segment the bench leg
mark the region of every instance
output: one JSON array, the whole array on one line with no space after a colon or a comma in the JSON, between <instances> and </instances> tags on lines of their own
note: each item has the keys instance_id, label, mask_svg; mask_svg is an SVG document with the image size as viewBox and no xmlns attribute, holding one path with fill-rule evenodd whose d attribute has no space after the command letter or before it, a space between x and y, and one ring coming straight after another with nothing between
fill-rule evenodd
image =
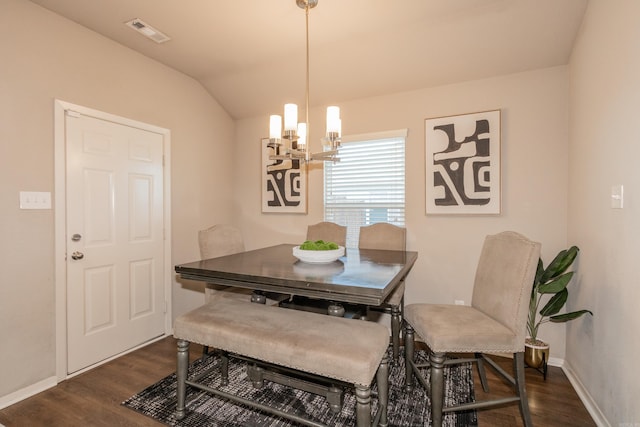
<instances>
[{"instance_id":1,"label":"bench leg","mask_svg":"<svg viewBox=\"0 0 640 427\"><path fill-rule=\"evenodd\" d=\"M229 384L228 373L229 357L227 352L223 351L220 352L221 364L221 385L224 386Z\"/></svg>"},{"instance_id":2,"label":"bench leg","mask_svg":"<svg viewBox=\"0 0 640 427\"><path fill-rule=\"evenodd\" d=\"M343 389L332 384L327 390L326 395L326 399L329 404L331 412L335 414L339 413L341 411L343 404Z\"/></svg>"},{"instance_id":3,"label":"bench leg","mask_svg":"<svg viewBox=\"0 0 640 427\"><path fill-rule=\"evenodd\" d=\"M209 347L207 346L203 346L202 358L203 360L207 357L210 356L209 351Z\"/></svg>"},{"instance_id":4,"label":"bench leg","mask_svg":"<svg viewBox=\"0 0 640 427\"><path fill-rule=\"evenodd\" d=\"M247 374L254 388L259 389L264 386L264 368L260 367L255 364L248 364L247 367Z\"/></svg>"},{"instance_id":5,"label":"bench leg","mask_svg":"<svg viewBox=\"0 0 640 427\"><path fill-rule=\"evenodd\" d=\"M357 427L371 427L371 391L370 387L365 387L358 385L355 386L356 406L356 417Z\"/></svg>"},{"instance_id":6,"label":"bench leg","mask_svg":"<svg viewBox=\"0 0 640 427\"><path fill-rule=\"evenodd\" d=\"M388 359L385 355L382 360L377 372L377 380L378 396L379 406L378 411L381 411L379 419L378 426L382 427L386 427L388 424L387 418L388 400L389 378L389 368Z\"/></svg>"},{"instance_id":7,"label":"bench leg","mask_svg":"<svg viewBox=\"0 0 640 427\"><path fill-rule=\"evenodd\" d=\"M178 419L184 418L185 414L186 386L185 382L187 378L189 359L189 342L184 340L177 340L177 366L176 370L177 384L177 394L176 417Z\"/></svg>"}]
</instances>

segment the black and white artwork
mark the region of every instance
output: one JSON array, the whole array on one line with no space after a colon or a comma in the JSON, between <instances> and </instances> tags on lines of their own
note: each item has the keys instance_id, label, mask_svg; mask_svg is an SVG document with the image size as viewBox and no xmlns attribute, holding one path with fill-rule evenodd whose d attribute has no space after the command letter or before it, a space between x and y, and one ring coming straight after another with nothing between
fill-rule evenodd
<instances>
[{"instance_id":1,"label":"black and white artwork","mask_svg":"<svg viewBox=\"0 0 640 427\"><path fill-rule=\"evenodd\" d=\"M262 212L269 213L306 213L307 209L307 187L306 164L299 160L271 160L269 157L275 153L275 149L269 146L269 139L262 139L262 166L261 170L262 178Z\"/></svg>"},{"instance_id":2,"label":"black and white artwork","mask_svg":"<svg viewBox=\"0 0 640 427\"><path fill-rule=\"evenodd\" d=\"M501 110L483 112L429 119L425 119L426 185L426 214L499 214L501 210L501 159L500 155L501 145Z\"/></svg>"}]
</instances>

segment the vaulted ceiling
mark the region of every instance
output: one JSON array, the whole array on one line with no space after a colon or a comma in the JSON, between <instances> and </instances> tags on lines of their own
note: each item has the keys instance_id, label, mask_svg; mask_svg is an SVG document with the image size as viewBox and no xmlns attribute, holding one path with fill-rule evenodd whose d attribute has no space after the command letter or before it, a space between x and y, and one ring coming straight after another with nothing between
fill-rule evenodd
<instances>
[{"instance_id":1,"label":"vaulted ceiling","mask_svg":"<svg viewBox=\"0 0 640 427\"><path fill-rule=\"evenodd\" d=\"M588 0L319 0L318 6L309 12L310 52L310 105L327 105L347 100L374 96L567 64ZM294 102L304 106L305 82L305 12L291 0L30 0L100 34L198 80L234 119L280 112L283 102ZM123 23L138 18L169 36L172 40L158 44L144 37Z\"/></svg>"}]
</instances>

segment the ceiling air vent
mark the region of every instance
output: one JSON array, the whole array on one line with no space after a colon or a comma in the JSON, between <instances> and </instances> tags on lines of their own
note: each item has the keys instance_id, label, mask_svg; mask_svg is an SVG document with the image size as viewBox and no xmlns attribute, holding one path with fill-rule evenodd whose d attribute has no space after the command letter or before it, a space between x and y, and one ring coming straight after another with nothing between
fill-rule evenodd
<instances>
[{"instance_id":1,"label":"ceiling air vent","mask_svg":"<svg viewBox=\"0 0 640 427\"><path fill-rule=\"evenodd\" d=\"M146 37L158 43L162 43L171 39L168 36L137 18L132 20L125 23L129 27L137 31Z\"/></svg>"}]
</instances>

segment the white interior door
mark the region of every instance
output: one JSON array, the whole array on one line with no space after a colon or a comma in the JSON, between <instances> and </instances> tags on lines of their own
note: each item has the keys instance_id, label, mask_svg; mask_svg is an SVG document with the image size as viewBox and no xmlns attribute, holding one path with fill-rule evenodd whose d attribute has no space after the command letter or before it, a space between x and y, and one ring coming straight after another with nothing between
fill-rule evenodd
<instances>
[{"instance_id":1,"label":"white interior door","mask_svg":"<svg viewBox=\"0 0 640 427\"><path fill-rule=\"evenodd\" d=\"M68 111L65 119L67 176L66 181L67 345L67 372L72 373L132 348L164 333L166 308L163 275L164 262L163 137L158 133L91 117Z\"/></svg>"}]
</instances>

